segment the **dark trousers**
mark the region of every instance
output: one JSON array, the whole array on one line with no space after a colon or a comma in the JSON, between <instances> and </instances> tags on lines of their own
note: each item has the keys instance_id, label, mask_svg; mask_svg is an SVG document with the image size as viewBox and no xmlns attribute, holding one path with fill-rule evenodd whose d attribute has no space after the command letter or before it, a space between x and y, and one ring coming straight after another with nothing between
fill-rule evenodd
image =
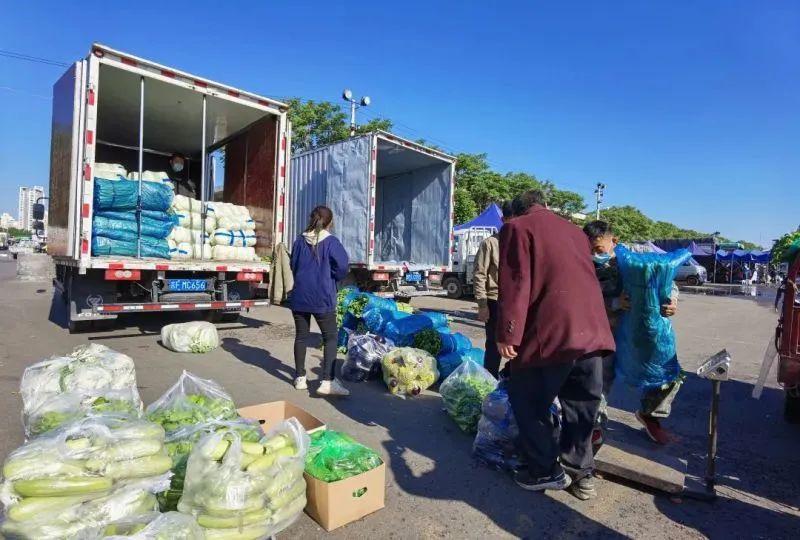
<instances>
[{"instance_id":1,"label":"dark trousers","mask_svg":"<svg viewBox=\"0 0 800 540\"><path fill-rule=\"evenodd\" d=\"M484 368L488 371L496 378L498 378L499 369L501 361L501 357L497 348L496 335L496 330L498 310L498 305L496 300L488 300L487 304L489 312L489 318L485 324L485 332L486 334Z\"/></svg>"},{"instance_id":2,"label":"dark trousers","mask_svg":"<svg viewBox=\"0 0 800 540\"><path fill-rule=\"evenodd\" d=\"M324 349L323 353L322 380L332 380L335 375L335 366L337 351L337 329L335 312L324 314L312 314L322 333ZM296 377L306 376L305 361L307 346L306 342L310 332L311 313L297 312L292 312L294 320L296 332L294 344L294 354Z\"/></svg>"},{"instance_id":3,"label":"dark trousers","mask_svg":"<svg viewBox=\"0 0 800 540\"><path fill-rule=\"evenodd\" d=\"M512 366L508 387L509 397L519 429L518 444L521 452L527 461L531 475L535 477L545 477L560 471L559 456L562 464L578 472L577 479L590 474L594 467L591 437L602 395L602 357L590 356L568 363L536 367L520 368ZM562 426L560 432L554 423L550 409L555 397L559 398L562 408Z\"/></svg>"}]
</instances>

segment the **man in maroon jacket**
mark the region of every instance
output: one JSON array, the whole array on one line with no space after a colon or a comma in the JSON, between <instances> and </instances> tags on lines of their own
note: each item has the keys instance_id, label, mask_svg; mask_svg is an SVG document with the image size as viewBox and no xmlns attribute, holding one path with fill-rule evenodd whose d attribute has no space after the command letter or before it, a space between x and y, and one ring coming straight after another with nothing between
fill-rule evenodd
<instances>
[{"instance_id":1,"label":"man in maroon jacket","mask_svg":"<svg viewBox=\"0 0 800 540\"><path fill-rule=\"evenodd\" d=\"M584 500L595 496L591 436L602 393L602 358L616 350L592 261L586 255L589 246L587 238L579 228L546 209L542 192L528 191L515 200L517 217L505 225L500 234L499 294L498 324L496 331L499 351L503 357L510 358L509 398L519 427L519 445L529 467L516 473L515 481L527 490L564 489L574 482L572 493ZM559 397L563 412L563 423L558 441L558 431L549 410L555 397ZM571 472L574 480L565 474L564 466Z\"/></svg>"}]
</instances>

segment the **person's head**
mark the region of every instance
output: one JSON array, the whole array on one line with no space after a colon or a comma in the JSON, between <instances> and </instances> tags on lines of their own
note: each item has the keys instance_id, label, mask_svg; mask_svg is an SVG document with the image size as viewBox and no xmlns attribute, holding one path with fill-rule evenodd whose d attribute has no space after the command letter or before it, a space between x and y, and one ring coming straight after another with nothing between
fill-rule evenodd
<instances>
[{"instance_id":1,"label":"person's head","mask_svg":"<svg viewBox=\"0 0 800 540\"><path fill-rule=\"evenodd\" d=\"M175 153L170 158L169 162L171 169L175 172L180 172L184 169L185 163L185 158L181 154Z\"/></svg>"},{"instance_id":2,"label":"person's head","mask_svg":"<svg viewBox=\"0 0 800 540\"><path fill-rule=\"evenodd\" d=\"M329 230L333 223L333 214L330 208L323 205L319 205L313 209L309 217L309 222L304 232L311 232L318 233L324 230Z\"/></svg>"},{"instance_id":3,"label":"person's head","mask_svg":"<svg viewBox=\"0 0 800 540\"><path fill-rule=\"evenodd\" d=\"M608 222L598 220L591 222L584 226L584 231L588 238L591 246L591 252L596 262L602 263L614 256L614 249L619 239L614 234L612 228Z\"/></svg>"},{"instance_id":4,"label":"person's head","mask_svg":"<svg viewBox=\"0 0 800 540\"><path fill-rule=\"evenodd\" d=\"M512 204L513 216L516 217L521 216L527 213L529 209L536 205L541 206L546 206L546 198L544 192L540 190L535 189L524 192L513 199Z\"/></svg>"},{"instance_id":5,"label":"person's head","mask_svg":"<svg viewBox=\"0 0 800 540\"><path fill-rule=\"evenodd\" d=\"M503 223L505 223L512 219L514 216L513 204L511 200L507 200L503 202L501 210L502 210L502 217Z\"/></svg>"}]
</instances>

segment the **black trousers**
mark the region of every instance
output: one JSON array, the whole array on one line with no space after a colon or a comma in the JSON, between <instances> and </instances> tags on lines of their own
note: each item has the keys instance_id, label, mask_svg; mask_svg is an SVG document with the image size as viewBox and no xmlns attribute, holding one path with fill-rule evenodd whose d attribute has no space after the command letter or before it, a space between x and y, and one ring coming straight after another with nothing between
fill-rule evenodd
<instances>
[{"instance_id":1,"label":"black trousers","mask_svg":"<svg viewBox=\"0 0 800 540\"><path fill-rule=\"evenodd\" d=\"M512 367L508 387L510 401L519 429L518 445L522 454L527 460L531 475L535 477L545 477L560 471L559 456L562 464L579 472L576 479L590 474L594 467L591 437L602 395L602 358L598 356L589 356L567 363L538 367L520 368ZM562 408L562 424L560 435L549 409L555 397L559 398Z\"/></svg>"},{"instance_id":2,"label":"black trousers","mask_svg":"<svg viewBox=\"0 0 800 540\"><path fill-rule=\"evenodd\" d=\"M488 371L496 378L498 378L499 369L501 361L501 357L497 348L496 335L496 330L498 310L498 305L496 300L488 300L487 304L489 312L489 318L485 324L485 334L486 332L484 367Z\"/></svg>"},{"instance_id":3,"label":"black trousers","mask_svg":"<svg viewBox=\"0 0 800 540\"><path fill-rule=\"evenodd\" d=\"M320 328L323 338L323 353L322 380L332 380L335 375L335 366L337 351L337 328L335 312L324 314L312 314ZM307 345L306 341L310 333L311 313L297 312L292 312L294 320L296 332L294 344L294 354L296 377L306 376L305 361Z\"/></svg>"}]
</instances>

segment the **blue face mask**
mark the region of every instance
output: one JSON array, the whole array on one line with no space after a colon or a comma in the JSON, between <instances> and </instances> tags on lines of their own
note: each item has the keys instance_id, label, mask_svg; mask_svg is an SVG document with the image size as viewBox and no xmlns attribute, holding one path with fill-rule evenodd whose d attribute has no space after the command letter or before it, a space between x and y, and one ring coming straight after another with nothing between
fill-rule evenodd
<instances>
[{"instance_id":1,"label":"blue face mask","mask_svg":"<svg viewBox=\"0 0 800 540\"><path fill-rule=\"evenodd\" d=\"M609 262L611 258L611 255L607 253L602 253L598 254L594 254L593 259L594 263L599 266L602 266Z\"/></svg>"}]
</instances>

